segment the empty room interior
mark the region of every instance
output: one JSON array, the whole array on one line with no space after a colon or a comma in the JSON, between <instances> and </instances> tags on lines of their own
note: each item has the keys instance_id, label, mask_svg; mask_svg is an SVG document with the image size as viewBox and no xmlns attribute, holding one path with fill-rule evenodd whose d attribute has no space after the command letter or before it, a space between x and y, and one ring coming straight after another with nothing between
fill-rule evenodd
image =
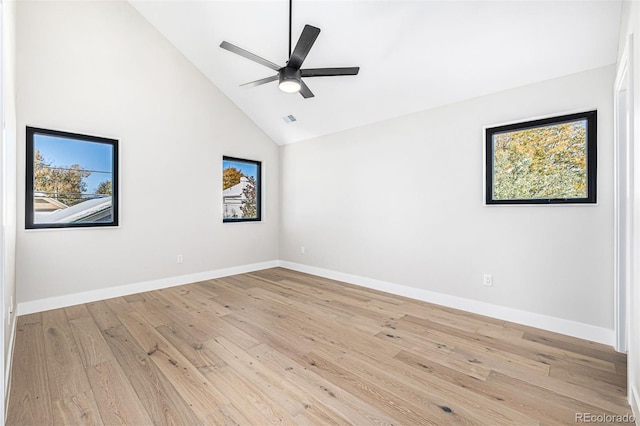
<instances>
[{"instance_id":1,"label":"empty room interior","mask_svg":"<svg viewBox=\"0 0 640 426\"><path fill-rule=\"evenodd\" d=\"M181 0L1 0L0 111L3 123L0 156L0 296L3 423L10 425L333 424L445 425L640 424L640 166L640 11L640 1L611 0L491 1L293 0L203 1Z\"/></svg>"}]
</instances>

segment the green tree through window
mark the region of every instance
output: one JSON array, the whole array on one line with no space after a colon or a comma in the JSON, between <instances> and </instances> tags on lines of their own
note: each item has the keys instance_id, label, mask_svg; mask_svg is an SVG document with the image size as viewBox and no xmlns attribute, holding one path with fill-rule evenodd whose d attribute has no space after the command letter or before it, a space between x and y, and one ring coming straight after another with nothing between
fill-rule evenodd
<instances>
[{"instance_id":1,"label":"green tree through window","mask_svg":"<svg viewBox=\"0 0 640 426\"><path fill-rule=\"evenodd\" d=\"M87 185L84 179L92 174L78 164L74 164L70 166L56 167L46 160L44 156L36 148L34 162L34 191L45 195L63 203L68 206L72 206L84 200L82 196L86 189Z\"/></svg>"},{"instance_id":2,"label":"green tree through window","mask_svg":"<svg viewBox=\"0 0 640 426\"><path fill-rule=\"evenodd\" d=\"M595 202L595 111L574 116L567 116L487 129L487 203L532 202Z\"/></svg>"}]
</instances>

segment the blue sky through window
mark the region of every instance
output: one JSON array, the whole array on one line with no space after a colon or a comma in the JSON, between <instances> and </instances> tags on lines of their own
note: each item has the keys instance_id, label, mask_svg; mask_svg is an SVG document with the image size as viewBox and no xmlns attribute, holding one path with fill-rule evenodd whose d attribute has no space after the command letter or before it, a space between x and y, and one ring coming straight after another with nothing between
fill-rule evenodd
<instances>
[{"instance_id":1,"label":"blue sky through window","mask_svg":"<svg viewBox=\"0 0 640 426\"><path fill-rule=\"evenodd\" d=\"M84 169L91 171L91 175L84 180L87 185L87 193L95 193L99 184L107 180L111 181L113 177L113 146L108 144L66 138L40 134L35 134L34 140L35 150L39 150L45 159L45 161L53 167L68 167L74 164L78 164Z\"/></svg>"}]
</instances>

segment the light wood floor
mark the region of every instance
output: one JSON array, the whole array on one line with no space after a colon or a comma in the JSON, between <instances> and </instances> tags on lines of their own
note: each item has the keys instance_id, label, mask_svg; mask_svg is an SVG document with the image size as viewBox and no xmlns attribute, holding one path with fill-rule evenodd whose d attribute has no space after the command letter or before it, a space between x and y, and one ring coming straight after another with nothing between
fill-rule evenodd
<instances>
[{"instance_id":1,"label":"light wood floor","mask_svg":"<svg viewBox=\"0 0 640 426\"><path fill-rule=\"evenodd\" d=\"M576 413L630 414L626 399L626 357L602 345L369 290L278 268L19 317L8 416L9 425L84 424L164 425L219 424L264 425L274 423L299 424L478 424L482 425L575 424Z\"/></svg>"}]
</instances>

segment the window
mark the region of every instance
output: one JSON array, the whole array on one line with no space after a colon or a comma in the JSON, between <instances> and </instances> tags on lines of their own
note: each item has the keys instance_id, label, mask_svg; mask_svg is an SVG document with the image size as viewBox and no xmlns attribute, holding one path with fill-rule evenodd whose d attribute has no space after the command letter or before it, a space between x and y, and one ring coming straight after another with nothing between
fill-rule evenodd
<instances>
[{"instance_id":1,"label":"window","mask_svg":"<svg viewBox=\"0 0 640 426\"><path fill-rule=\"evenodd\" d=\"M26 229L118 226L118 141L112 139L27 127L26 132L27 145L25 223Z\"/></svg>"},{"instance_id":2,"label":"window","mask_svg":"<svg viewBox=\"0 0 640 426\"><path fill-rule=\"evenodd\" d=\"M261 221L261 162L224 156L223 159L223 222Z\"/></svg>"},{"instance_id":3,"label":"window","mask_svg":"<svg viewBox=\"0 0 640 426\"><path fill-rule=\"evenodd\" d=\"M560 116L490 128L486 128L486 185L485 194L486 204L539 204L596 203L596 131L597 111L580 113Z\"/></svg>"}]
</instances>

